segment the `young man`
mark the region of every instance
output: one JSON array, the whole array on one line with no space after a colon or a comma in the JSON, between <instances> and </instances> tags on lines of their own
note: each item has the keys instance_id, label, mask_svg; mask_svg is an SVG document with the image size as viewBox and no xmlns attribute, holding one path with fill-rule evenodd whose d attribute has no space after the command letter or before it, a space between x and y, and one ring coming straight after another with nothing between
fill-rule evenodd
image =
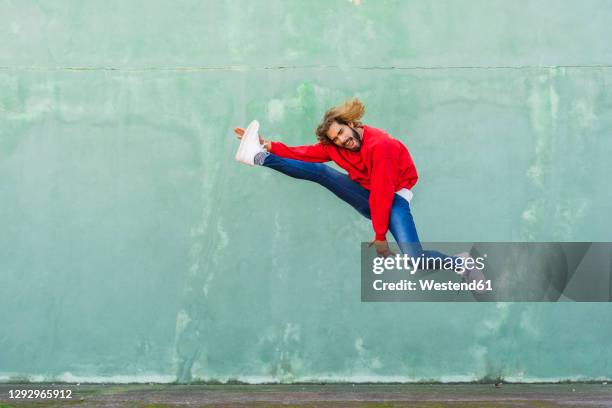
<instances>
[{"instance_id":1,"label":"young man","mask_svg":"<svg viewBox=\"0 0 612 408\"><path fill-rule=\"evenodd\" d=\"M316 130L318 143L311 145L291 147L279 142L267 141L258 135L259 123L254 120L245 131L241 127L233 130L242 140L236 156L237 160L250 165L260 165L271 168L295 178L308 180L321 184L364 216L371 219L374 232L374 243L378 256L387 256L391 254L386 238L387 231L391 232L403 253L413 257L425 256L430 259L441 259L455 258L436 251L422 250L409 205L413 195L411 190L418 178L416 168L406 147L383 130L365 125L359 121L365 113L365 107L356 97L327 111L323 120ZM333 161L349 174L343 174L321 162ZM457 256L468 257L467 252Z\"/></svg>"}]
</instances>

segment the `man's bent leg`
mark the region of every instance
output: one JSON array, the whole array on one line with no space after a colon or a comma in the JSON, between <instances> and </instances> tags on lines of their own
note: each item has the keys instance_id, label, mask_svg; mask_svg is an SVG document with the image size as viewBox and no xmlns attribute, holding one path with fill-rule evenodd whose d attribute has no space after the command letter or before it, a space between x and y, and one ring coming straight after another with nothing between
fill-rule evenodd
<instances>
[{"instance_id":1,"label":"man's bent leg","mask_svg":"<svg viewBox=\"0 0 612 408\"><path fill-rule=\"evenodd\" d=\"M396 194L393 203L389 221L389 229L403 253L411 257L419 257L423 256L433 261L428 261L436 266L444 263L444 259L452 257L437 251L429 250L423 250L418 235L416 228L410 209L409 203L403 198ZM440 268L429 268L432 269L442 269Z\"/></svg>"}]
</instances>

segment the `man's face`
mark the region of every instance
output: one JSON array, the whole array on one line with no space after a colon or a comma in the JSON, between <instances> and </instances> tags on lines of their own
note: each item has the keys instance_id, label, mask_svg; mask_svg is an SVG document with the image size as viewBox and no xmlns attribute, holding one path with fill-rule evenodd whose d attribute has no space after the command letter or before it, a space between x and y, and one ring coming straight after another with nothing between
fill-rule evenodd
<instances>
[{"instance_id":1,"label":"man's face","mask_svg":"<svg viewBox=\"0 0 612 408\"><path fill-rule=\"evenodd\" d=\"M334 121L330 126L327 132L327 135L331 142L340 147L353 151L359 151L361 147L361 140L358 132L353 128L347 125L343 124L339 124L338 122Z\"/></svg>"}]
</instances>

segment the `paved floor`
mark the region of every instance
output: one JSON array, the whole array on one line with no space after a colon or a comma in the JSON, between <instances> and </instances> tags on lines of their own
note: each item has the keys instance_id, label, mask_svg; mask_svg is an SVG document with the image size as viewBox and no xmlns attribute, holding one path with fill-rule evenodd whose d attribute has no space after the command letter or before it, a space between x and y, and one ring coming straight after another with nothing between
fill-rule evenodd
<instances>
[{"instance_id":1,"label":"paved floor","mask_svg":"<svg viewBox=\"0 0 612 408\"><path fill-rule=\"evenodd\" d=\"M505 384L499 388L489 385L468 384L454 385L430 384L399 384L354 385L350 384L266 385L178 385L156 384L150 385L134 384L130 385L72 384L0 384L0 407L131 407L153 408L170 407L318 407L419 408L452 407L462 408L527 407L549 408L556 407L612 407L612 385L602 384L571 384L513 385ZM23 399L10 399L9 390L72 390L72 398L63 400Z\"/></svg>"}]
</instances>

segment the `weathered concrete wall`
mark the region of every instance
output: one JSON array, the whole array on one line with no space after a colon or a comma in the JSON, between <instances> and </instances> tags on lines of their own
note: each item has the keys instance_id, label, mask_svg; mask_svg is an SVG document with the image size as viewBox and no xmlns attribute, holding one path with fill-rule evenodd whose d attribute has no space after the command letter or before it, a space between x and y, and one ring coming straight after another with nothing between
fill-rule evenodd
<instances>
[{"instance_id":1,"label":"weathered concrete wall","mask_svg":"<svg viewBox=\"0 0 612 408\"><path fill-rule=\"evenodd\" d=\"M79 380L190 380L194 378L260 380L468 380L490 375L522 380L612 377L610 304L366 304L359 301L359 242L372 238L370 223L317 185L296 182L266 169L241 166L232 159L237 143L230 130L258 117L263 134L295 145L314 142L313 129L328 106L358 95L367 105L365 122L385 129L408 145L421 174L412 210L424 241L610 241L611 221L612 86L611 3L607 1L410 1L320 1L42 2L0 1L0 277L0 375Z\"/></svg>"}]
</instances>

